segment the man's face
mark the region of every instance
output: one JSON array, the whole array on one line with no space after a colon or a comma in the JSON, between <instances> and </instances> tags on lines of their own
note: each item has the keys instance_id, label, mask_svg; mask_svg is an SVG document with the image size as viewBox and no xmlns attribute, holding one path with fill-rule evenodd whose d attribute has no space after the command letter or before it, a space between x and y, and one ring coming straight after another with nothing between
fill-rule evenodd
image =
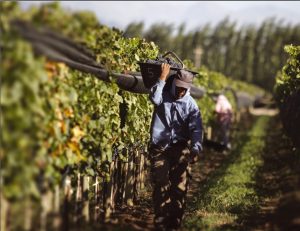
<instances>
[{"instance_id":1,"label":"man's face","mask_svg":"<svg viewBox=\"0 0 300 231\"><path fill-rule=\"evenodd\" d=\"M177 87L176 85L175 92L175 96L176 100L182 98L186 93L187 89L182 87Z\"/></svg>"}]
</instances>

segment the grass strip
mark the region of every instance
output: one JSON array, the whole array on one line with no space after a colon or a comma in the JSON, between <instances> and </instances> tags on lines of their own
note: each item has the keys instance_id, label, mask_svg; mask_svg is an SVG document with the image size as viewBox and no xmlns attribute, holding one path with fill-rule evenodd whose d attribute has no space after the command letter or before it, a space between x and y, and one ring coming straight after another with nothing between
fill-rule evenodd
<instances>
[{"instance_id":1,"label":"grass strip","mask_svg":"<svg viewBox=\"0 0 300 231\"><path fill-rule=\"evenodd\" d=\"M262 164L262 159L261 155L265 145L265 138L269 117L259 117L255 122L251 130L236 138L235 142L240 142L232 152L227 160L206 183L200 191L199 196L196 201L194 211L194 215L185 219L184 224L184 229L193 230L234 230L242 222L242 218L251 212L258 208L259 198L255 189L255 176L258 169Z\"/></svg>"}]
</instances>

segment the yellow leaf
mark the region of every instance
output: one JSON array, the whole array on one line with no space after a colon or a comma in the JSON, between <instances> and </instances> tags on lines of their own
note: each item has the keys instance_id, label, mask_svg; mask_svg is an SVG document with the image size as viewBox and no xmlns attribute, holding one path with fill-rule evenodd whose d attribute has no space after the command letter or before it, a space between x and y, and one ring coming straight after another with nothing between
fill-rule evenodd
<instances>
[{"instance_id":1,"label":"yellow leaf","mask_svg":"<svg viewBox=\"0 0 300 231\"><path fill-rule=\"evenodd\" d=\"M84 116L83 114L82 121L84 123L88 123L90 121L90 117L86 114Z\"/></svg>"},{"instance_id":2,"label":"yellow leaf","mask_svg":"<svg viewBox=\"0 0 300 231\"><path fill-rule=\"evenodd\" d=\"M60 109L61 108L56 108L55 111L56 118L59 120L63 120L63 115Z\"/></svg>"},{"instance_id":3,"label":"yellow leaf","mask_svg":"<svg viewBox=\"0 0 300 231\"><path fill-rule=\"evenodd\" d=\"M63 134L66 134L67 132L67 127L64 121L61 121L61 130Z\"/></svg>"},{"instance_id":4,"label":"yellow leaf","mask_svg":"<svg viewBox=\"0 0 300 231\"><path fill-rule=\"evenodd\" d=\"M85 158L81 155L80 151L79 144L74 142L68 142L67 145L75 154L76 152L76 154L81 160L85 160Z\"/></svg>"},{"instance_id":5,"label":"yellow leaf","mask_svg":"<svg viewBox=\"0 0 300 231\"><path fill-rule=\"evenodd\" d=\"M56 150L55 150L50 154L53 156L58 156L62 154L63 152L63 148L62 144L59 144Z\"/></svg>"},{"instance_id":6,"label":"yellow leaf","mask_svg":"<svg viewBox=\"0 0 300 231\"><path fill-rule=\"evenodd\" d=\"M73 118L74 116L74 112L72 108L70 107L65 109L64 110L64 116L67 118Z\"/></svg>"},{"instance_id":7,"label":"yellow leaf","mask_svg":"<svg viewBox=\"0 0 300 231\"><path fill-rule=\"evenodd\" d=\"M73 136L71 140L74 142L79 142L80 139L82 139L80 138L86 134L81 130L79 126L74 126L76 127L72 128L72 132Z\"/></svg>"},{"instance_id":8,"label":"yellow leaf","mask_svg":"<svg viewBox=\"0 0 300 231\"><path fill-rule=\"evenodd\" d=\"M49 71L53 71L51 72L55 71L56 67L55 68L55 64L56 63L52 62L49 61L45 63L45 69Z\"/></svg>"},{"instance_id":9,"label":"yellow leaf","mask_svg":"<svg viewBox=\"0 0 300 231\"><path fill-rule=\"evenodd\" d=\"M59 62L58 64L57 62L57 66L62 69L66 68L66 64L61 62Z\"/></svg>"}]
</instances>

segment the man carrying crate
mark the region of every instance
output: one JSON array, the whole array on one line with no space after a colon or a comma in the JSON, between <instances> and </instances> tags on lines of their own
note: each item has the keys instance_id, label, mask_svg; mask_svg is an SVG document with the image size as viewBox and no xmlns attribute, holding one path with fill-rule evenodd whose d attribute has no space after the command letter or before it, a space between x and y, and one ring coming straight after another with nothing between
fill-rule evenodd
<instances>
[{"instance_id":1,"label":"man carrying crate","mask_svg":"<svg viewBox=\"0 0 300 231\"><path fill-rule=\"evenodd\" d=\"M169 90L164 89L165 84L170 71L170 65L164 63L161 67L162 71L160 77L156 83L150 90L150 99L154 106L154 110L151 127L151 137L149 149L151 164L151 174L153 185L153 197L155 218L154 219L155 226L157 230L175 230L180 227L184 211L188 182L187 171L189 163L194 163L202 150L202 121L200 112L196 103L189 93L192 84L193 74L184 70L179 70L176 75Z\"/></svg>"}]
</instances>

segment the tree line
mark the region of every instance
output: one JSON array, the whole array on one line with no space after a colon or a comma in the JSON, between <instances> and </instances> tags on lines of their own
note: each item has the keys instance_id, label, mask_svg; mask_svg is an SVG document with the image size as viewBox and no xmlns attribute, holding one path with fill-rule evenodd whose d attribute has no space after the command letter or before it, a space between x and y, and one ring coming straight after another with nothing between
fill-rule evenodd
<instances>
[{"instance_id":1,"label":"tree line","mask_svg":"<svg viewBox=\"0 0 300 231\"><path fill-rule=\"evenodd\" d=\"M186 24L182 23L176 30L173 24L161 23L157 23L153 24L146 30L143 22L134 22L129 24L124 31L124 37L143 37L158 44L162 53L169 50L176 52L182 59L189 59L193 61L196 66L204 65L210 69L220 72L235 79L241 80L253 83L270 91L272 91L275 81L274 77L286 61L287 57L283 49L284 45L289 44L300 44L300 23L294 25L285 23L283 20L279 20L275 18L269 18L263 21L259 26L249 25L238 26L236 21L232 21L227 16L215 26L208 24L191 31L186 31Z\"/></svg>"}]
</instances>

